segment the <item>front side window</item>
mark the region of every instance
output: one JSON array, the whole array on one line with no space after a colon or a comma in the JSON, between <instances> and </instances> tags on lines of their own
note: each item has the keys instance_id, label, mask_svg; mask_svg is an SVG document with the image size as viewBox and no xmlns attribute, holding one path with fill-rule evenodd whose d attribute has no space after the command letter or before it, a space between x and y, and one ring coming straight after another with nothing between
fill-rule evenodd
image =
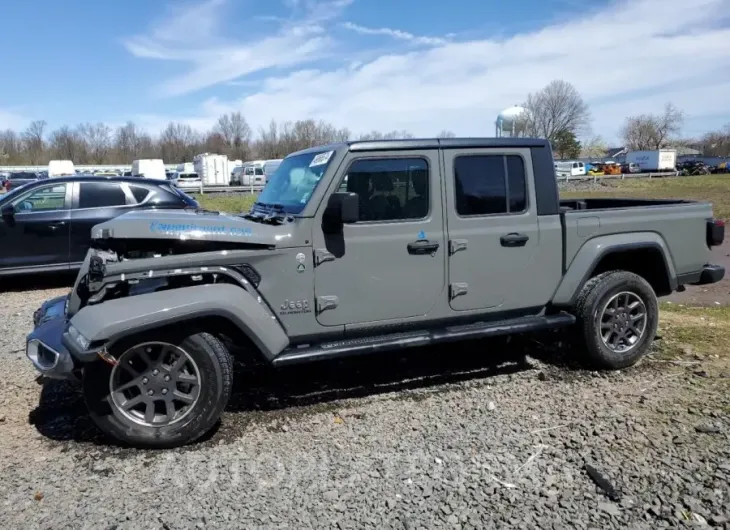
<instances>
[{"instance_id":1,"label":"front side window","mask_svg":"<svg viewBox=\"0 0 730 530\"><path fill-rule=\"evenodd\" d=\"M470 155L457 157L454 162L456 210L459 215L464 216L501 214L523 212L527 206L525 167L522 157L517 155Z\"/></svg>"},{"instance_id":2,"label":"front side window","mask_svg":"<svg viewBox=\"0 0 730 530\"><path fill-rule=\"evenodd\" d=\"M290 156L284 159L276 171L270 178L255 204L258 207L269 208L273 207L285 213L298 214L304 209L334 156L335 151L321 151Z\"/></svg>"},{"instance_id":3,"label":"front side window","mask_svg":"<svg viewBox=\"0 0 730 530\"><path fill-rule=\"evenodd\" d=\"M126 204L126 196L119 183L109 182L86 182L80 184L79 199L79 208L86 208L107 207L122 206Z\"/></svg>"},{"instance_id":4,"label":"front side window","mask_svg":"<svg viewBox=\"0 0 730 530\"><path fill-rule=\"evenodd\" d=\"M17 212L31 212L57 210L62 210L67 208L66 201L66 195L67 183L39 188L19 198L12 203Z\"/></svg>"},{"instance_id":5,"label":"front side window","mask_svg":"<svg viewBox=\"0 0 730 530\"><path fill-rule=\"evenodd\" d=\"M365 222L370 221L396 221L426 218L429 212L429 170L427 160L420 158L390 158L388 159L361 159L352 163L340 187L341 191L350 191L358 194L360 205L360 220Z\"/></svg>"}]
</instances>

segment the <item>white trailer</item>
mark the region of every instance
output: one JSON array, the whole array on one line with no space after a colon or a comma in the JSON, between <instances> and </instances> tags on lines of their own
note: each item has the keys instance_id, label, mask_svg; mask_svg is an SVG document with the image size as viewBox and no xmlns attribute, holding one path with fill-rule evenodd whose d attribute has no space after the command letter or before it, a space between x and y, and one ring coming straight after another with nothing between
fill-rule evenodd
<instances>
[{"instance_id":1,"label":"white trailer","mask_svg":"<svg viewBox=\"0 0 730 530\"><path fill-rule=\"evenodd\" d=\"M657 149L659 150L636 151L627 152L625 163L628 164L634 163L640 168L641 172L657 172L672 171L676 170L677 152L675 149Z\"/></svg>"},{"instance_id":2,"label":"white trailer","mask_svg":"<svg viewBox=\"0 0 730 530\"><path fill-rule=\"evenodd\" d=\"M74 163L70 160L50 160L48 166L48 177L50 178L62 176L70 176L75 175L75 170Z\"/></svg>"},{"instance_id":3,"label":"white trailer","mask_svg":"<svg viewBox=\"0 0 730 530\"><path fill-rule=\"evenodd\" d=\"M193 160L194 172L198 174L201 179L203 186L225 186L229 185L231 176L229 160L226 155L220 155L207 153L203 153L195 156Z\"/></svg>"},{"instance_id":4,"label":"white trailer","mask_svg":"<svg viewBox=\"0 0 730 530\"><path fill-rule=\"evenodd\" d=\"M132 176L135 176L154 179L166 180L166 170L162 159L138 159L140 160L133 160L131 172Z\"/></svg>"},{"instance_id":5,"label":"white trailer","mask_svg":"<svg viewBox=\"0 0 730 530\"><path fill-rule=\"evenodd\" d=\"M186 162L184 163L178 164L176 168L176 172L183 174L195 173L194 164L190 162Z\"/></svg>"}]
</instances>

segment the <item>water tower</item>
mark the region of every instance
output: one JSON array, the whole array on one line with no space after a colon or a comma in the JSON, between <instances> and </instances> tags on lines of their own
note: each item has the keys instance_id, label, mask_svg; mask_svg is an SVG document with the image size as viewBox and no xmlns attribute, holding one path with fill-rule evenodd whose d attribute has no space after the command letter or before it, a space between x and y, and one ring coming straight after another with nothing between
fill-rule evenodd
<instances>
[{"instance_id":1,"label":"water tower","mask_svg":"<svg viewBox=\"0 0 730 530\"><path fill-rule=\"evenodd\" d=\"M516 136L519 131L519 124L527 118L528 112L526 108L519 106L512 106L501 111L498 115L496 122L496 128L495 133L496 137L511 137Z\"/></svg>"}]
</instances>

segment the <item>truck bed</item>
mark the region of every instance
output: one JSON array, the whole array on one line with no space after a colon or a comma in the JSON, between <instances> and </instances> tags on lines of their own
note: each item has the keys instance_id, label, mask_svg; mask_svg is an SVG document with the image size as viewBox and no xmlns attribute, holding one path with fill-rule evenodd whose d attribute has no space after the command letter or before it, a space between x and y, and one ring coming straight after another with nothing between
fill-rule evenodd
<instances>
[{"instance_id":1,"label":"truck bed","mask_svg":"<svg viewBox=\"0 0 730 530\"><path fill-rule=\"evenodd\" d=\"M678 276L700 270L705 265L708 249L708 244L705 237L708 222L713 216L712 205L707 202L673 199L589 198L563 200L559 202L564 233L564 267L568 267L578 257L579 251L593 239L599 236L609 236L614 244L626 244L628 249L639 233L644 242L651 242L667 256L674 273Z\"/></svg>"}]
</instances>

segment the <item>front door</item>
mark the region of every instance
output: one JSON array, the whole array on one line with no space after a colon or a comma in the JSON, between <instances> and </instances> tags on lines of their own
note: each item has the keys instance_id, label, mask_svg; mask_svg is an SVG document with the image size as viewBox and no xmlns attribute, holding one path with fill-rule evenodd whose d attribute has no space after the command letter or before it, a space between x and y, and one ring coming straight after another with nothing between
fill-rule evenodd
<instances>
[{"instance_id":1,"label":"front door","mask_svg":"<svg viewBox=\"0 0 730 530\"><path fill-rule=\"evenodd\" d=\"M71 202L71 183L58 183L38 187L19 196L12 203L16 212L11 216L4 216L0 222L0 268L9 269L24 267L63 266L69 263L69 206Z\"/></svg>"},{"instance_id":2,"label":"front door","mask_svg":"<svg viewBox=\"0 0 730 530\"><path fill-rule=\"evenodd\" d=\"M449 294L451 308L456 311L482 310L503 311L528 308L545 304L555 288L554 275L559 270L561 254L560 239L541 245L532 174L530 149L459 149L444 151L445 178L448 216L447 221L450 250L449 265Z\"/></svg>"},{"instance_id":3,"label":"front door","mask_svg":"<svg viewBox=\"0 0 730 530\"><path fill-rule=\"evenodd\" d=\"M441 183L437 150L402 155L397 152L350 155L343 163L343 170L337 178L337 191L358 192L360 203L360 221L344 225L342 233L335 236L324 234L318 224L314 231L315 293L317 318L322 325L331 326L403 319L427 314L442 297L445 286L445 236L443 222Z\"/></svg>"}]
</instances>

